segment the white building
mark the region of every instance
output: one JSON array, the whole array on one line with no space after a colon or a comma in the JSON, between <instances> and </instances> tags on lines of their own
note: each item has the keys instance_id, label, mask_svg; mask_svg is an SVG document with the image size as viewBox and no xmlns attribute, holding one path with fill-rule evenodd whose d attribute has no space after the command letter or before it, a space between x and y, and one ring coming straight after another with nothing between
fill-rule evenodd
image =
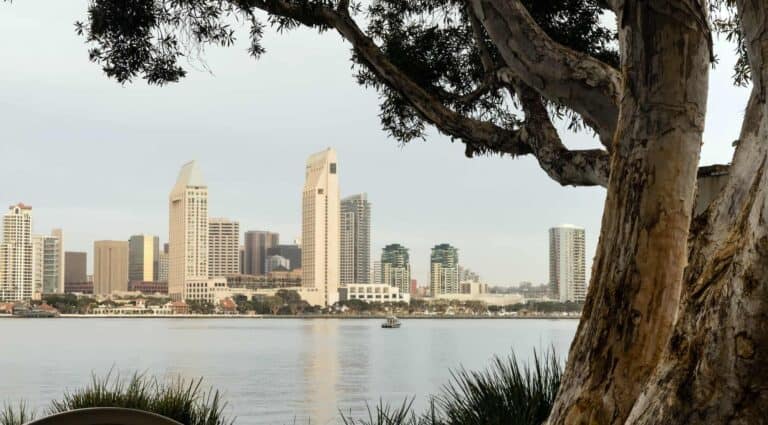
<instances>
[{"instance_id":1,"label":"white building","mask_svg":"<svg viewBox=\"0 0 768 425\"><path fill-rule=\"evenodd\" d=\"M32 207L20 203L10 207L3 219L3 239L0 245L0 301L20 301L31 300L33 293L33 252L32 229Z\"/></svg>"},{"instance_id":2,"label":"white building","mask_svg":"<svg viewBox=\"0 0 768 425\"><path fill-rule=\"evenodd\" d=\"M336 152L330 148L312 155L307 159L305 184L303 189L302 210L302 286L317 293L322 302L321 306L332 306L338 299L338 288L340 280L339 270L340 266L340 207Z\"/></svg>"},{"instance_id":3,"label":"white building","mask_svg":"<svg viewBox=\"0 0 768 425\"><path fill-rule=\"evenodd\" d=\"M203 180L202 175L196 162L192 161L183 166L180 172L176 183L169 196L169 269L168 274L169 294L173 300L182 300L187 298L187 283L197 283L208 280L208 248L209 243L208 224L208 189Z\"/></svg>"},{"instance_id":4,"label":"white building","mask_svg":"<svg viewBox=\"0 0 768 425\"><path fill-rule=\"evenodd\" d=\"M355 299L367 302L380 302L384 303L401 302L410 303L410 294L401 292L399 288L385 284L355 283L353 284L346 284L339 287L339 297L341 301Z\"/></svg>"},{"instance_id":5,"label":"white building","mask_svg":"<svg viewBox=\"0 0 768 425\"><path fill-rule=\"evenodd\" d=\"M460 293L458 249L448 244L439 244L432 248L430 267L430 295L433 297L444 294L456 294Z\"/></svg>"},{"instance_id":6,"label":"white building","mask_svg":"<svg viewBox=\"0 0 768 425\"><path fill-rule=\"evenodd\" d=\"M64 271L62 233L60 229L54 229L51 235L32 235L33 253L33 293L63 293L63 281Z\"/></svg>"},{"instance_id":7,"label":"white building","mask_svg":"<svg viewBox=\"0 0 768 425\"><path fill-rule=\"evenodd\" d=\"M366 192L344 198L340 204L340 233L341 237L340 248L340 283L370 283L371 264L370 249L371 241L370 228L371 207Z\"/></svg>"},{"instance_id":8,"label":"white building","mask_svg":"<svg viewBox=\"0 0 768 425\"><path fill-rule=\"evenodd\" d=\"M551 290L558 298L560 302L572 301L584 303L586 296L585 263L585 228L565 224L549 229L549 279Z\"/></svg>"},{"instance_id":9,"label":"white building","mask_svg":"<svg viewBox=\"0 0 768 425\"><path fill-rule=\"evenodd\" d=\"M209 270L208 275L212 278L238 274L240 273L240 248L239 237L240 231L239 222L223 218L211 218L209 221Z\"/></svg>"}]
</instances>

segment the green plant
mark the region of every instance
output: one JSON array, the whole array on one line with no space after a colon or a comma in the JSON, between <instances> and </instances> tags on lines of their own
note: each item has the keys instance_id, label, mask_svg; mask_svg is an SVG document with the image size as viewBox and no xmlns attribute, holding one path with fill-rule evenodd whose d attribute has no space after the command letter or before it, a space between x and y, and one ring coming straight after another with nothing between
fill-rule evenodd
<instances>
[{"instance_id":1,"label":"green plant","mask_svg":"<svg viewBox=\"0 0 768 425\"><path fill-rule=\"evenodd\" d=\"M174 419L186 425L230 425L235 422L224 417L224 410L226 406L222 401L219 391L205 390L202 386L202 380L188 380L177 378L162 382L141 374L133 374L127 381L109 372L105 378L93 377L91 384L84 388L64 395L61 400L53 401L48 413L52 414L80 408L97 407L120 407L138 409L154 413Z\"/></svg>"},{"instance_id":2,"label":"green plant","mask_svg":"<svg viewBox=\"0 0 768 425\"><path fill-rule=\"evenodd\" d=\"M12 405L6 403L0 411L0 425L21 425L34 419L34 412L27 407L26 403L21 401L15 409Z\"/></svg>"}]
</instances>

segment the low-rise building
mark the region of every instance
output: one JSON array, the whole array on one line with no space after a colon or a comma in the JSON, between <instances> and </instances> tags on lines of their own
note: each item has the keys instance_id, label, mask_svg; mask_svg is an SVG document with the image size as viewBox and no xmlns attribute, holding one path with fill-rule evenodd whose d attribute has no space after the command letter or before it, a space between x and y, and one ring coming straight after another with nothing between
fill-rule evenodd
<instances>
[{"instance_id":1,"label":"low-rise building","mask_svg":"<svg viewBox=\"0 0 768 425\"><path fill-rule=\"evenodd\" d=\"M355 283L339 286L339 297L340 301L357 299L368 302L381 302L385 303L392 302L410 302L410 294L401 292L399 288L385 284L366 284Z\"/></svg>"}]
</instances>

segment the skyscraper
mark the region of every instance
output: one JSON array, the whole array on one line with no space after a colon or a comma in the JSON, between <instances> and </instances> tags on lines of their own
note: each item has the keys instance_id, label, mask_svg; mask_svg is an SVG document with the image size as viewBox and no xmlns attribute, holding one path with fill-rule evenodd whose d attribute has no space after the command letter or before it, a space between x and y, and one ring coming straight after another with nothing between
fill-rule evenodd
<instances>
[{"instance_id":1,"label":"skyscraper","mask_svg":"<svg viewBox=\"0 0 768 425\"><path fill-rule=\"evenodd\" d=\"M94 264L93 293L97 295L109 295L114 291L127 291L128 283L129 243L126 241L96 241L94 244Z\"/></svg>"},{"instance_id":2,"label":"skyscraper","mask_svg":"<svg viewBox=\"0 0 768 425\"><path fill-rule=\"evenodd\" d=\"M187 299L187 283L192 281L199 282L208 280L208 190L198 166L194 160L183 166L169 197L169 270L168 274L169 294L173 300Z\"/></svg>"},{"instance_id":3,"label":"skyscraper","mask_svg":"<svg viewBox=\"0 0 768 425\"><path fill-rule=\"evenodd\" d=\"M221 218L211 218L209 221L209 277L223 277L229 275L233 275L240 274L239 229L239 222Z\"/></svg>"},{"instance_id":4,"label":"skyscraper","mask_svg":"<svg viewBox=\"0 0 768 425\"><path fill-rule=\"evenodd\" d=\"M159 237L155 236L141 234L143 235L134 235L129 238L129 281L158 281L159 241Z\"/></svg>"},{"instance_id":5,"label":"skyscraper","mask_svg":"<svg viewBox=\"0 0 768 425\"><path fill-rule=\"evenodd\" d=\"M339 205L341 210L340 217L340 283L344 284L353 283L370 283L371 264L370 253L370 224L371 206L367 199L367 194L363 193L344 198Z\"/></svg>"},{"instance_id":6,"label":"skyscraper","mask_svg":"<svg viewBox=\"0 0 768 425\"><path fill-rule=\"evenodd\" d=\"M0 246L0 301L22 301L31 299L33 291L33 254L32 231L32 207L20 203L10 207L8 212L3 216L3 240Z\"/></svg>"},{"instance_id":7,"label":"skyscraper","mask_svg":"<svg viewBox=\"0 0 768 425\"><path fill-rule=\"evenodd\" d=\"M58 267L54 292L62 294L64 293L64 284L66 269L66 264L64 256L64 248L63 231L59 228L52 229L51 236L55 237L58 241L55 253L57 260L56 262Z\"/></svg>"},{"instance_id":8,"label":"skyscraper","mask_svg":"<svg viewBox=\"0 0 768 425\"><path fill-rule=\"evenodd\" d=\"M399 244L391 244L384 247L381 258L381 279L383 283L399 288L401 293L411 293L410 287L411 281L411 270L408 249Z\"/></svg>"},{"instance_id":9,"label":"skyscraper","mask_svg":"<svg viewBox=\"0 0 768 425\"><path fill-rule=\"evenodd\" d=\"M254 275L262 275L266 273L266 261L269 249L273 248L279 244L279 234L266 231L249 231L244 234L245 258L245 266L244 268L245 274Z\"/></svg>"},{"instance_id":10,"label":"skyscraper","mask_svg":"<svg viewBox=\"0 0 768 425\"><path fill-rule=\"evenodd\" d=\"M61 229L55 229L52 235L33 235L33 292L49 294L54 293L63 293L63 285L62 281L64 269L64 265L62 262L62 250Z\"/></svg>"},{"instance_id":11,"label":"skyscraper","mask_svg":"<svg viewBox=\"0 0 768 425\"><path fill-rule=\"evenodd\" d=\"M325 306L330 306L338 300L339 271L340 263L340 207L336 152L330 148L309 156L306 167L306 177L302 200L302 286L320 291Z\"/></svg>"},{"instance_id":12,"label":"skyscraper","mask_svg":"<svg viewBox=\"0 0 768 425\"><path fill-rule=\"evenodd\" d=\"M65 283L82 283L87 282L87 253L83 252L65 252Z\"/></svg>"},{"instance_id":13,"label":"skyscraper","mask_svg":"<svg viewBox=\"0 0 768 425\"><path fill-rule=\"evenodd\" d=\"M168 282L168 276L169 260L168 251L169 247L167 242L163 246L163 250L160 251L158 257L157 282Z\"/></svg>"},{"instance_id":14,"label":"skyscraper","mask_svg":"<svg viewBox=\"0 0 768 425\"><path fill-rule=\"evenodd\" d=\"M454 294L459 293L460 288L459 283L459 268L458 249L448 244L439 244L432 248L431 256L430 279L430 292L432 297L442 294Z\"/></svg>"},{"instance_id":15,"label":"skyscraper","mask_svg":"<svg viewBox=\"0 0 768 425\"><path fill-rule=\"evenodd\" d=\"M549 229L549 277L550 289L561 302L571 301L584 302L586 295L585 266L585 229L580 227L566 224Z\"/></svg>"}]
</instances>

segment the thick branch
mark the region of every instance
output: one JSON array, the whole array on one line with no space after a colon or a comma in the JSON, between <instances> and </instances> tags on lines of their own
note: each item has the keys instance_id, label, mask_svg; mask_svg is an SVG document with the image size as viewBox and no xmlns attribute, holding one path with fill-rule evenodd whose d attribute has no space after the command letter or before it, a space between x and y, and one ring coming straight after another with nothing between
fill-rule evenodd
<instances>
[{"instance_id":1,"label":"thick branch","mask_svg":"<svg viewBox=\"0 0 768 425\"><path fill-rule=\"evenodd\" d=\"M597 131L603 144L610 149L618 118L618 104L621 85L620 73L610 66L586 54L572 50L552 40L536 23L519 0L471 0L472 7L507 64L524 83L537 91L545 98L564 104L582 116L586 123Z\"/></svg>"}]
</instances>

